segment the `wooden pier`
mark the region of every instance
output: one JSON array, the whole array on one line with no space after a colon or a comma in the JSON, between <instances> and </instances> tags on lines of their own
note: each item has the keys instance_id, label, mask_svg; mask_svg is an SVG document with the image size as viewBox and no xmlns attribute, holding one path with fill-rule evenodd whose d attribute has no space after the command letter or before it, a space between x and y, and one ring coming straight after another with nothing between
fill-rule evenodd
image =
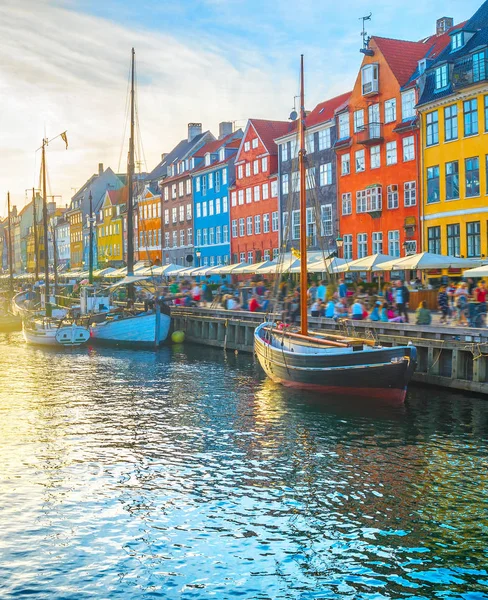
<instances>
[{"instance_id":1,"label":"wooden pier","mask_svg":"<svg viewBox=\"0 0 488 600\"><path fill-rule=\"evenodd\" d=\"M335 331L369 339L374 339L386 346L404 345L411 341L418 348L418 367L413 381L449 388L484 394L488 394L488 329L476 329L447 326L422 326L421 330L418 325L391 323L375 323L364 321L348 321L340 323L324 318L309 318L310 329L318 331ZM252 353L254 330L264 318L263 313L256 313L199 308L188 308L172 307L173 329L184 331L188 341L200 344Z\"/></svg>"}]
</instances>

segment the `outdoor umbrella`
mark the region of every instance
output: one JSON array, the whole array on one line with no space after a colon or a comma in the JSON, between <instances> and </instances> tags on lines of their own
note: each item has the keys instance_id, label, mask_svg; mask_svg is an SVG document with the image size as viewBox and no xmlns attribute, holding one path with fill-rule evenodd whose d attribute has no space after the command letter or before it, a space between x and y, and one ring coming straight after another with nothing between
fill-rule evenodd
<instances>
[{"instance_id":1,"label":"outdoor umbrella","mask_svg":"<svg viewBox=\"0 0 488 600\"><path fill-rule=\"evenodd\" d=\"M463 277L488 277L488 265L484 265L482 266L481 266L466 270L463 273Z\"/></svg>"},{"instance_id":2,"label":"outdoor umbrella","mask_svg":"<svg viewBox=\"0 0 488 600\"><path fill-rule=\"evenodd\" d=\"M422 252L414 255L398 258L388 262L385 262L377 266L377 270L385 271L400 270L431 270L429 269L468 268L477 265L480 261L473 259L465 259L426 252Z\"/></svg>"},{"instance_id":3,"label":"outdoor umbrella","mask_svg":"<svg viewBox=\"0 0 488 600\"><path fill-rule=\"evenodd\" d=\"M334 272L339 273L365 271L369 272L377 270L378 266L383 263L397 260L393 256L382 254L373 254L373 255L364 257L350 262L345 261L340 265L334 268Z\"/></svg>"}]
</instances>

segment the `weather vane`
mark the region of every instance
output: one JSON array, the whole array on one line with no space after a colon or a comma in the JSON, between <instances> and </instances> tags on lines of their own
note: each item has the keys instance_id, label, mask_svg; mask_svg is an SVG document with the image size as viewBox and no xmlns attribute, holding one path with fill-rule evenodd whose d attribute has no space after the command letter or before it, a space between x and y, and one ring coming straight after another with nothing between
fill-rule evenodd
<instances>
[{"instance_id":1,"label":"weather vane","mask_svg":"<svg viewBox=\"0 0 488 600\"><path fill-rule=\"evenodd\" d=\"M371 39L371 37L370 37L365 29L365 25L366 21L370 21L372 17L372 13L370 12L371 13L367 16L362 17L358 20L362 20L363 24L362 33L361 31L361 36L363 40L363 47L360 51L365 54L368 55L373 55L373 53L369 48L369 43Z\"/></svg>"}]
</instances>

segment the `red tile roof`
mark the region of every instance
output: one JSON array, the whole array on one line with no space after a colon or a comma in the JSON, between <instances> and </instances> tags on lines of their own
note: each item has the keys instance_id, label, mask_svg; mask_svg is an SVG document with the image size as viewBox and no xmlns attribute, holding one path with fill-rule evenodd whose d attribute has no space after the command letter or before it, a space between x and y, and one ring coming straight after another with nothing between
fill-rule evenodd
<instances>
[{"instance_id":1,"label":"red tile roof","mask_svg":"<svg viewBox=\"0 0 488 600\"><path fill-rule=\"evenodd\" d=\"M277 146L274 140L285 135L291 131L292 131L292 124L284 121L277 121L258 119L250 119L250 122L267 150L272 155L277 153Z\"/></svg>"},{"instance_id":2,"label":"red tile roof","mask_svg":"<svg viewBox=\"0 0 488 600\"><path fill-rule=\"evenodd\" d=\"M412 42L403 40L399 40L374 36L372 39L385 58L385 59L401 87L406 84L418 66L418 61L425 57L429 47L423 42Z\"/></svg>"},{"instance_id":3,"label":"red tile roof","mask_svg":"<svg viewBox=\"0 0 488 600\"><path fill-rule=\"evenodd\" d=\"M117 190L108 190L108 194L111 201L112 205L125 204L128 199L128 190L127 185Z\"/></svg>"},{"instance_id":4,"label":"red tile roof","mask_svg":"<svg viewBox=\"0 0 488 600\"><path fill-rule=\"evenodd\" d=\"M348 101L352 92L347 92L319 104L307 115L305 122L307 127L311 127L328 121L334 118L335 111Z\"/></svg>"},{"instance_id":5,"label":"red tile roof","mask_svg":"<svg viewBox=\"0 0 488 600\"><path fill-rule=\"evenodd\" d=\"M420 41L426 44L429 48L427 58L436 58L450 43L451 39L449 34L453 31L463 27L467 21L455 25L449 29L443 34L439 35L433 35Z\"/></svg>"}]
</instances>

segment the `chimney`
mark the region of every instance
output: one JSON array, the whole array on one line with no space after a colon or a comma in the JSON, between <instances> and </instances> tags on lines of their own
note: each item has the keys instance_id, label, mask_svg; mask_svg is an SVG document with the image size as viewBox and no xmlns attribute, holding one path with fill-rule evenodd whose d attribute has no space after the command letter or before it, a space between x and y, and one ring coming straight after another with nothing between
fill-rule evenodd
<instances>
[{"instance_id":1,"label":"chimney","mask_svg":"<svg viewBox=\"0 0 488 600\"><path fill-rule=\"evenodd\" d=\"M231 122L221 122L219 125L219 140L220 140L233 133L233 123Z\"/></svg>"},{"instance_id":2,"label":"chimney","mask_svg":"<svg viewBox=\"0 0 488 600\"><path fill-rule=\"evenodd\" d=\"M48 204L47 202L47 207L48 213L49 215L53 215L56 211L56 203L54 202L49 202Z\"/></svg>"},{"instance_id":3,"label":"chimney","mask_svg":"<svg viewBox=\"0 0 488 600\"><path fill-rule=\"evenodd\" d=\"M190 142L196 137L202 133L202 124L200 123L189 123L188 126L188 142Z\"/></svg>"},{"instance_id":4,"label":"chimney","mask_svg":"<svg viewBox=\"0 0 488 600\"><path fill-rule=\"evenodd\" d=\"M101 176L103 174L104 170L103 163L99 163L98 168L98 175Z\"/></svg>"},{"instance_id":5,"label":"chimney","mask_svg":"<svg viewBox=\"0 0 488 600\"><path fill-rule=\"evenodd\" d=\"M10 216L14 218L15 217L17 217L17 208L14 204L14 207L13 205L10 212Z\"/></svg>"},{"instance_id":6,"label":"chimney","mask_svg":"<svg viewBox=\"0 0 488 600\"><path fill-rule=\"evenodd\" d=\"M454 24L454 19L451 17L443 17L439 19L438 19L436 23L436 35L439 36L447 32Z\"/></svg>"},{"instance_id":7,"label":"chimney","mask_svg":"<svg viewBox=\"0 0 488 600\"><path fill-rule=\"evenodd\" d=\"M162 153L161 156L161 162L164 161L168 154L169 153Z\"/></svg>"}]
</instances>

